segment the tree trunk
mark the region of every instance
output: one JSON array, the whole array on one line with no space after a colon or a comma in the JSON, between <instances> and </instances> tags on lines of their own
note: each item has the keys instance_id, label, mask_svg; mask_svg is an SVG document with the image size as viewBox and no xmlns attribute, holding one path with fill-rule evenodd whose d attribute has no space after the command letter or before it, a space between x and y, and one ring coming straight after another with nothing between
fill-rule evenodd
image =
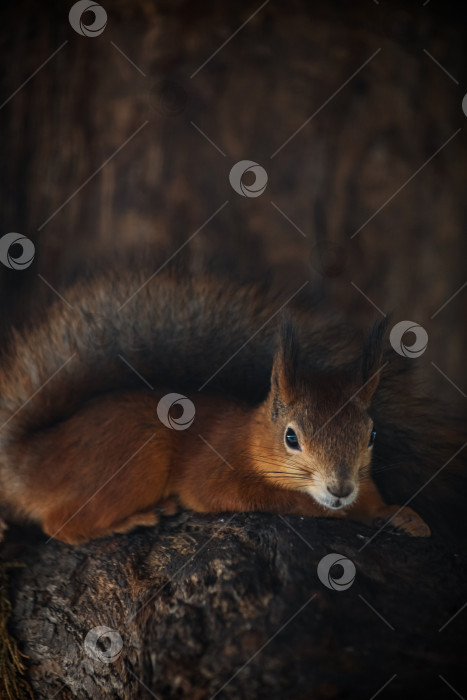
<instances>
[{"instance_id":1,"label":"tree trunk","mask_svg":"<svg viewBox=\"0 0 467 700\"><path fill-rule=\"evenodd\" d=\"M20 551L24 567L11 573L14 613L12 630L29 658L29 677L37 698L142 698L297 699L370 698L387 683L382 698L426 697L450 700L452 693L445 681L462 693L465 687L464 641L466 616L449 619L466 603L462 591L467 556L458 543L435 536L430 540L416 540L383 532L371 539L376 532L354 523L252 514L201 517L185 514L165 519L158 531L148 530L111 538L77 548L23 534L30 543ZM337 553L355 563L355 580L346 590L331 590L317 576L317 564L328 553ZM96 627L110 628L111 632L87 636ZM343 571L336 565L330 574L338 580Z\"/></svg>"}]
</instances>

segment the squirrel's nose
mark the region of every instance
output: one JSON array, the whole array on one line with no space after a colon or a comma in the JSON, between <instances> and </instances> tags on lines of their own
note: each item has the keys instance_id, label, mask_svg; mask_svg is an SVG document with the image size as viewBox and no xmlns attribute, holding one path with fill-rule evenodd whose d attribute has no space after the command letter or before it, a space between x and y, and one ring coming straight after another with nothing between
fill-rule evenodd
<instances>
[{"instance_id":1,"label":"squirrel's nose","mask_svg":"<svg viewBox=\"0 0 467 700\"><path fill-rule=\"evenodd\" d=\"M348 482L344 482L340 484L327 485L327 489L330 494L338 498L346 498L354 491L354 487L352 483Z\"/></svg>"}]
</instances>

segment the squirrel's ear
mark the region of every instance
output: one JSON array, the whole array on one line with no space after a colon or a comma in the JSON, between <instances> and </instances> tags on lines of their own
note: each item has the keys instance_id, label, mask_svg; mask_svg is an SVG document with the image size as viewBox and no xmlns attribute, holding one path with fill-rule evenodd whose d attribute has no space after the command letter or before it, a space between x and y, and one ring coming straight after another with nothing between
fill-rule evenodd
<instances>
[{"instance_id":1,"label":"squirrel's ear","mask_svg":"<svg viewBox=\"0 0 467 700\"><path fill-rule=\"evenodd\" d=\"M386 318L382 321L374 324L369 333L365 342L361 358L360 371L360 379L364 387L359 393L359 396L366 406L370 403L372 397L380 381L380 374L379 370L382 364L384 338L388 324L388 319Z\"/></svg>"},{"instance_id":2,"label":"squirrel's ear","mask_svg":"<svg viewBox=\"0 0 467 700\"><path fill-rule=\"evenodd\" d=\"M274 358L271 379L271 389L274 394L278 394L282 403L287 404L291 402L295 394L295 389L297 378L299 348L297 336L290 316L287 312L283 312L280 320L279 341L279 345Z\"/></svg>"}]
</instances>

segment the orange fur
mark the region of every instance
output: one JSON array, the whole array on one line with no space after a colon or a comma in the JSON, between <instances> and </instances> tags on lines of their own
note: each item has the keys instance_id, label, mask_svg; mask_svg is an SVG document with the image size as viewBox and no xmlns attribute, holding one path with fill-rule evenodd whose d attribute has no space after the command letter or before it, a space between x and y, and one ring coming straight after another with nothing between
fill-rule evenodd
<instances>
[{"instance_id":1,"label":"orange fur","mask_svg":"<svg viewBox=\"0 0 467 700\"><path fill-rule=\"evenodd\" d=\"M346 472L340 464L339 474L358 483L360 472L368 464L368 419L363 408L357 404L341 412L296 459L287 454L282 435L284 427L292 417L304 415L304 401L311 405L310 396L297 400L279 423L273 423L270 418L272 396L256 408L225 399L203 396L197 398L195 422L188 430L178 431L163 426L157 418L156 406L163 393L127 392L108 395L94 400L62 424L37 433L21 446L18 458L28 461L27 475L17 505L40 522L47 534L72 544L116 532L124 532L138 525L153 525L158 521L152 507L175 495L183 506L201 512L263 510L274 513L293 513L310 516L348 517L368 523L381 523L396 511L386 507L371 480L363 479L357 500L347 508L332 510L320 504L303 488L315 488L317 475L327 483L334 483L336 459L346 439L359 443ZM404 528L412 534L427 535L428 529L415 514ZM403 526L410 509L406 509L393 524ZM321 397L315 385L312 391L320 404ZM328 406L337 406L335 396ZM304 470L302 475L296 475L299 467Z\"/></svg>"}]
</instances>

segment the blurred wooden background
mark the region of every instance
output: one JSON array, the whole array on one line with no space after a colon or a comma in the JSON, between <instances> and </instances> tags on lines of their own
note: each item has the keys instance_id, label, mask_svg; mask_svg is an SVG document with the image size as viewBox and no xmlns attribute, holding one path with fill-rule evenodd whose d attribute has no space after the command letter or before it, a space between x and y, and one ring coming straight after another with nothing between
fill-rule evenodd
<instances>
[{"instance_id":1,"label":"blurred wooden background","mask_svg":"<svg viewBox=\"0 0 467 700\"><path fill-rule=\"evenodd\" d=\"M221 273L237 261L249 275L273 268L278 282L295 289L305 278L327 286L338 307L359 322L378 313L369 301L398 320L410 319L424 326L429 333L429 347L419 361L430 392L456 402L467 389L463 352L465 288L434 317L430 318L465 282L466 236L466 117L460 107L467 83L465 52L467 32L454 7L435 2L346 2L312 3L305 0L236 3L134 0L108 0L103 3L109 19L103 33L91 39L74 32L67 18L72 2L20 0L3 5L0 38L4 69L1 76L0 143L0 235L15 230L35 240L37 258L25 272L0 268L1 315L4 324L27 313L28 301L50 292L42 278L55 287L85 262L131 245L158 244L171 253L203 226L188 245L191 252L217 251ZM228 175L233 163L245 159L256 161L268 171L268 186L258 198L241 197L230 187ZM458 390L431 365L432 361L457 385Z\"/></svg>"}]
</instances>

